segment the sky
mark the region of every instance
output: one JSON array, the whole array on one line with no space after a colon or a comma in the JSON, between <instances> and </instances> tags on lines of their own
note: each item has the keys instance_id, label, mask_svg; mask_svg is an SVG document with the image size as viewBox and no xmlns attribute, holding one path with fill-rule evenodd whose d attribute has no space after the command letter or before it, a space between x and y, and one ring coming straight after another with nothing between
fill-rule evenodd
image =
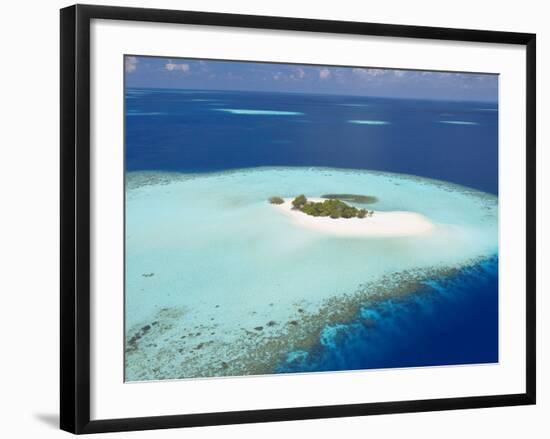
<instances>
[{"instance_id":1,"label":"sky","mask_svg":"<svg viewBox=\"0 0 550 439\"><path fill-rule=\"evenodd\" d=\"M124 60L126 87L256 91L310 93L401 98L494 102L498 102L498 76L493 74L463 73L389 69L366 67L340 67L232 61L223 61L177 58L126 56Z\"/></svg>"}]
</instances>

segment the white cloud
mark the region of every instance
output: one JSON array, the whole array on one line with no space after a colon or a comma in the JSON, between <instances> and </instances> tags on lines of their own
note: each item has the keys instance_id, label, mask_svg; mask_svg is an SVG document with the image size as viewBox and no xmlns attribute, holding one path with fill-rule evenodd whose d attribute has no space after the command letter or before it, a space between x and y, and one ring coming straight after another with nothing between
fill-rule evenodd
<instances>
[{"instance_id":1,"label":"white cloud","mask_svg":"<svg viewBox=\"0 0 550 439\"><path fill-rule=\"evenodd\" d=\"M125 56L125 71L126 73L130 73L134 72L137 68L137 63L138 65L139 61L136 57L131 56L127 56L126 58Z\"/></svg>"},{"instance_id":2,"label":"white cloud","mask_svg":"<svg viewBox=\"0 0 550 439\"><path fill-rule=\"evenodd\" d=\"M284 71L280 71L274 72L271 76L272 79L278 81L294 81L302 79L306 76L306 72L300 67L289 69L285 69Z\"/></svg>"},{"instance_id":3,"label":"white cloud","mask_svg":"<svg viewBox=\"0 0 550 439\"><path fill-rule=\"evenodd\" d=\"M385 75L387 72L386 70L378 69L366 69L367 74L370 76L375 76L373 77Z\"/></svg>"},{"instance_id":4,"label":"white cloud","mask_svg":"<svg viewBox=\"0 0 550 439\"><path fill-rule=\"evenodd\" d=\"M180 71L184 73L186 73L190 71L190 67L188 64L180 63L174 63L170 61L165 65L165 69L169 71Z\"/></svg>"},{"instance_id":5,"label":"white cloud","mask_svg":"<svg viewBox=\"0 0 550 439\"><path fill-rule=\"evenodd\" d=\"M319 71L319 75L320 79L328 79L331 75L330 69L324 68Z\"/></svg>"},{"instance_id":6,"label":"white cloud","mask_svg":"<svg viewBox=\"0 0 550 439\"><path fill-rule=\"evenodd\" d=\"M367 80L378 76L385 75L386 71L382 69L364 68L355 68L351 70L353 74Z\"/></svg>"},{"instance_id":7,"label":"white cloud","mask_svg":"<svg viewBox=\"0 0 550 439\"><path fill-rule=\"evenodd\" d=\"M397 77L401 77L405 76L405 74L406 72L402 70L394 70L394 76Z\"/></svg>"}]
</instances>

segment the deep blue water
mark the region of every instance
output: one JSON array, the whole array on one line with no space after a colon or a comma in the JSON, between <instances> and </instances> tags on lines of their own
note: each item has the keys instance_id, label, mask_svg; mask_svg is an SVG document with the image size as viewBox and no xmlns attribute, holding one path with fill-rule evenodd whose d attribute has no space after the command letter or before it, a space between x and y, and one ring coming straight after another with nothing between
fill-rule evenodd
<instances>
[{"instance_id":1,"label":"deep blue water","mask_svg":"<svg viewBox=\"0 0 550 439\"><path fill-rule=\"evenodd\" d=\"M405 298L388 300L375 305L366 305L352 322L326 328L318 345L309 353L292 352L285 363L280 365L276 372L293 372L324 371L463 364L492 363L498 362L498 258L494 257L461 272L448 279L435 279L427 283L424 288Z\"/></svg>"},{"instance_id":2,"label":"deep blue water","mask_svg":"<svg viewBox=\"0 0 550 439\"><path fill-rule=\"evenodd\" d=\"M306 94L130 89L126 93L126 171L145 170L204 172L258 166L320 166L368 169L405 173L453 182L498 195L498 113L496 104L410 100ZM327 328L318 346L308 353L291 353L287 362L279 366L278 372L314 371L498 362L498 256L447 279L435 279L422 290L404 299L394 299L365 307L353 322L334 328Z\"/></svg>"},{"instance_id":3,"label":"deep blue water","mask_svg":"<svg viewBox=\"0 0 550 439\"><path fill-rule=\"evenodd\" d=\"M481 103L408 100L305 94L129 89L126 93L126 170L155 170L193 172L204 172L255 166L320 166L367 169L405 173L449 181L496 194L498 189L498 113L496 104ZM267 110L299 114L235 114L225 110Z\"/></svg>"}]
</instances>

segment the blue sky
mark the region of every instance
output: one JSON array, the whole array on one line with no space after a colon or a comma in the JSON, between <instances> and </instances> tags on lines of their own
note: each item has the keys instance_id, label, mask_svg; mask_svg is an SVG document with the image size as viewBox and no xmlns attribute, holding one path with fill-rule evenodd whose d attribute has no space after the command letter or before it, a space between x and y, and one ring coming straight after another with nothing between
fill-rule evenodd
<instances>
[{"instance_id":1,"label":"blue sky","mask_svg":"<svg viewBox=\"0 0 550 439\"><path fill-rule=\"evenodd\" d=\"M386 97L496 102L498 98L498 79L497 75L371 68L367 67L361 68L320 66L231 61L218 61L177 58L125 56L125 82L128 87L194 89L234 90L312 93Z\"/></svg>"}]
</instances>

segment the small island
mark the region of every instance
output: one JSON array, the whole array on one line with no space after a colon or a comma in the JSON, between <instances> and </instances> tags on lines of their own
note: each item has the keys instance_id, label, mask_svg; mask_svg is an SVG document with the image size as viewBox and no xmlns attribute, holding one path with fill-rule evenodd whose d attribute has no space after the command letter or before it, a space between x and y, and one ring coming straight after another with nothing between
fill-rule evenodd
<instances>
[{"instance_id":1,"label":"small island","mask_svg":"<svg viewBox=\"0 0 550 439\"><path fill-rule=\"evenodd\" d=\"M270 197L268 201L272 204L274 204L279 205L284 203L284 199L280 197L276 196L272 196L274 197Z\"/></svg>"},{"instance_id":2,"label":"small island","mask_svg":"<svg viewBox=\"0 0 550 439\"><path fill-rule=\"evenodd\" d=\"M401 211L371 211L350 205L340 199L334 198L325 199L321 198L308 198L303 194L292 199L275 196L268 198L268 202L277 210L289 218L295 225L321 233L345 238L350 237L381 238L414 236L432 232L435 228L434 224L423 215L415 212ZM370 196L363 196L352 194L331 194L335 195L342 195L349 199L354 197L354 202L359 199L364 202L377 198Z\"/></svg>"},{"instance_id":3,"label":"small island","mask_svg":"<svg viewBox=\"0 0 550 439\"><path fill-rule=\"evenodd\" d=\"M298 210L308 215L316 217L329 217L333 219L344 218L364 218L368 216L372 216L374 212L363 209L359 209L335 198L328 199L318 202L309 200L302 194L295 198L292 202L293 209Z\"/></svg>"}]
</instances>

